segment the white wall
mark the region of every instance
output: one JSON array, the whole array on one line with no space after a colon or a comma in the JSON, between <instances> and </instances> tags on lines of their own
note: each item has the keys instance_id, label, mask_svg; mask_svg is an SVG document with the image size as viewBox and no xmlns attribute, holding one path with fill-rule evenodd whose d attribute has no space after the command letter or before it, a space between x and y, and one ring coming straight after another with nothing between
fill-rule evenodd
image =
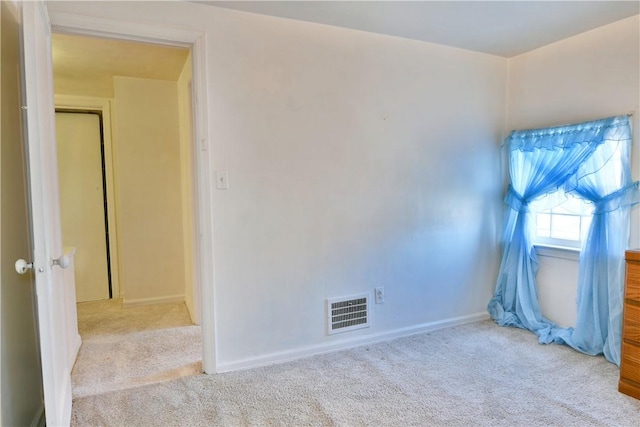
<instances>
[{"instance_id":1,"label":"white wall","mask_svg":"<svg viewBox=\"0 0 640 427\"><path fill-rule=\"evenodd\" d=\"M140 22L153 22L207 32L207 92L210 144L209 154L213 170L229 170L231 189L213 191L215 294L218 364L223 369L237 363L367 335L400 330L416 330L426 324L464 316L483 314L494 288L498 259L497 227L502 213L498 145L503 134L507 61L502 58L420 42L185 3L128 4L52 3L49 9ZM386 288L386 303L373 306L371 329L328 337L325 328L325 298L370 291L378 285Z\"/></svg>"},{"instance_id":2,"label":"white wall","mask_svg":"<svg viewBox=\"0 0 640 427\"><path fill-rule=\"evenodd\" d=\"M640 16L635 16L570 38L516 57L509 60L509 75L507 121L509 129L524 129L578 122L634 112L634 159L638 159L640 152L638 144L640 85ZM544 257L541 261L538 282L543 314L564 326L575 325L576 311L575 303L578 261L569 261L565 259ZM636 212L633 225L634 238L630 244L634 247L638 245L637 232L639 223ZM637 172L638 164L637 160L634 166L636 179L640 178Z\"/></svg>"},{"instance_id":3,"label":"white wall","mask_svg":"<svg viewBox=\"0 0 640 427\"><path fill-rule=\"evenodd\" d=\"M388 331L485 311L495 278L496 246L494 234L497 191L496 147L502 128L505 63L503 59L422 43L316 25L235 14L222 35L214 36L213 93L214 169L230 171L231 190L214 194L214 224L219 361L223 363L348 337L326 337L324 299L368 291L377 286L385 286L386 304L373 306L373 328L352 335Z\"/></svg>"},{"instance_id":4,"label":"white wall","mask_svg":"<svg viewBox=\"0 0 640 427\"><path fill-rule=\"evenodd\" d=\"M182 300L184 296L184 261L182 227L182 209L180 147L177 90L177 82L124 77L114 77L114 133L117 146L117 152L114 164L118 178L117 202L116 200L120 272L120 280L125 292L124 304L143 303L165 300Z\"/></svg>"}]
</instances>

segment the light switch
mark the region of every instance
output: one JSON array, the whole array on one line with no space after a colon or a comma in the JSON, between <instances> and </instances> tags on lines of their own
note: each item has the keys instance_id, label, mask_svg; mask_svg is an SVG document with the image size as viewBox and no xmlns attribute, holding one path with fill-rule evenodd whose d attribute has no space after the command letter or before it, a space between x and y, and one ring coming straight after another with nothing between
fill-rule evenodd
<instances>
[{"instance_id":1,"label":"light switch","mask_svg":"<svg viewBox=\"0 0 640 427\"><path fill-rule=\"evenodd\" d=\"M217 171L216 174L217 185L217 189L221 190L225 190L229 189L229 178L228 171Z\"/></svg>"}]
</instances>

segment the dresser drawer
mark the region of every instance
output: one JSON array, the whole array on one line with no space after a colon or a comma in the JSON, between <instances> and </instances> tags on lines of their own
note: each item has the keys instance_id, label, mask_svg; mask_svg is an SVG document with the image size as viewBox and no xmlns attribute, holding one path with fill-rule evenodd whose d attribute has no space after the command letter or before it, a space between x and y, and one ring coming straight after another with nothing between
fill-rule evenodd
<instances>
[{"instance_id":1,"label":"dresser drawer","mask_svg":"<svg viewBox=\"0 0 640 427\"><path fill-rule=\"evenodd\" d=\"M633 381L640 384L640 347L623 343L621 367L620 374L620 378Z\"/></svg>"},{"instance_id":2,"label":"dresser drawer","mask_svg":"<svg viewBox=\"0 0 640 427\"><path fill-rule=\"evenodd\" d=\"M640 302L640 264L628 262L627 265L626 273L625 298L635 301Z\"/></svg>"},{"instance_id":3,"label":"dresser drawer","mask_svg":"<svg viewBox=\"0 0 640 427\"><path fill-rule=\"evenodd\" d=\"M634 341L636 343L640 346L640 306L637 306L629 304L625 304L624 308L624 312L623 335L624 340Z\"/></svg>"}]
</instances>

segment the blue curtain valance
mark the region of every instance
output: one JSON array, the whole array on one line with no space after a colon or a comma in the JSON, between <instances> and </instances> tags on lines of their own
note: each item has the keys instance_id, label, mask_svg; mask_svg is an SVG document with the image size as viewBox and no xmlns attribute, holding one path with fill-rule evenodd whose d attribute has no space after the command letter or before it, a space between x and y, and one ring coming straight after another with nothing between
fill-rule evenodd
<instances>
[{"instance_id":1,"label":"blue curtain valance","mask_svg":"<svg viewBox=\"0 0 640 427\"><path fill-rule=\"evenodd\" d=\"M628 116L617 116L604 119L577 124L552 127L541 129L512 131L507 139L510 150L531 151L535 149L546 149L553 150L567 148L576 144L584 144L596 146L606 140L625 141L628 137Z\"/></svg>"}]
</instances>

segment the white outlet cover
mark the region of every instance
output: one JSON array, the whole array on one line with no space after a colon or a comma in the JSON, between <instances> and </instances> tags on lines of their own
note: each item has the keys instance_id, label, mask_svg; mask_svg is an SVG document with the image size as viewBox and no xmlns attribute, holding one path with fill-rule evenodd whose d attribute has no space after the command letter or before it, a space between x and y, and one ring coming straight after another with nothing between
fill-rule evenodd
<instances>
[{"instance_id":1,"label":"white outlet cover","mask_svg":"<svg viewBox=\"0 0 640 427\"><path fill-rule=\"evenodd\" d=\"M376 304L380 304L384 303L384 287L378 287L374 289L375 301Z\"/></svg>"}]
</instances>

